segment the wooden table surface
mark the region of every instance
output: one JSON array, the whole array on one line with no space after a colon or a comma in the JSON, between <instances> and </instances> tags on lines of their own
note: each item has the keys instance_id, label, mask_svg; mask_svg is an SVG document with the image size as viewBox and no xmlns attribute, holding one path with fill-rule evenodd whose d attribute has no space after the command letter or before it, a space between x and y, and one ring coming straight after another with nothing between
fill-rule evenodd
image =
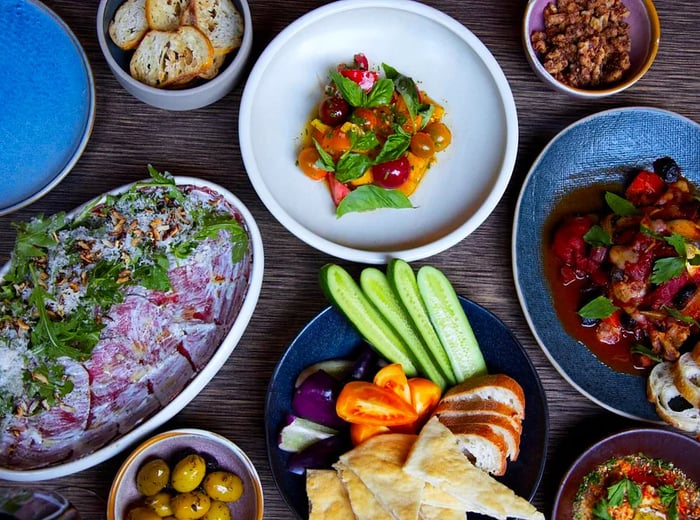
<instances>
[{"instance_id":1,"label":"wooden table surface","mask_svg":"<svg viewBox=\"0 0 700 520\"><path fill-rule=\"evenodd\" d=\"M238 196L254 215L263 236L265 252L264 282L255 313L237 348L216 376L190 404L160 429L190 427L210 429L233 440L252 458L264 486L266 519L295 518L278 492L269 469L264 434L264 401L269 378L281 354L304 325L328 304L317 285L317 272L325 262L336 260L309 247L283 228L268 212L252 188L241 160L237 134L238 114L243 82L222 100L208 107L186 112L168 112L145 105L128 94L112 76L98 46L95 27L97 0L50 0L45 3L66 21L83 45L92 66L96 87L96 117L92 135L80 160L59 187L29 206L0 219L0 264L8 260L14 238L11 222L29 220L33 215L67 211L109 189L145 177L147 163L176 174L200 177L220 184ZM550 426L546 470L533 502L549 517L560 479L578 454L602 436L635 424L595 405L572 388L551 365L535 341L524 318L515 293L510 252L510 237L516 198L531 164L547 142L566 126L589 114L614 107L649 106L671 110L700 122L700 25L696 21L697 0L657 1L662 30L661 45L655 63L643 79L628 91L601 101L574 100L544 88L529 67L521 47L520 28L525 0L430 0L425 2L460 21L488 47L506 74L516 102L519 119L519 151L512 179L498 207L479 229L452 248L415 265L430 263L445 271L459 292L497 314L523 344L539 373L548 399ZM75 502L84 519L102 519L111 480L127 453L123 453L95 467L61 479L41 483L42 487L60 490ZM255 36L249 68L274 36L301 15L327 2L318 0L250 0ZM355 275L363 266L338 260Z\"/></svg>"}]
</instances>

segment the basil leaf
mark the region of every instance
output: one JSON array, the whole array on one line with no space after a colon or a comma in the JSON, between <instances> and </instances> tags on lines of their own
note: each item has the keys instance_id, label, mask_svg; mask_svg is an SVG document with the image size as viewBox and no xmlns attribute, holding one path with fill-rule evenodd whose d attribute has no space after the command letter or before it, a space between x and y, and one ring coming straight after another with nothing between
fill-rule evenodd
<instances>
[{"instance_id":1,"label":"basil leaf","mask_svg":"<svg viewBox=\"0 0 700 520\"><path fill-rule=\"evenodd\" d=\"M606 499L602 499L593 506L592 511L594 519L599 520L613 520L608 510L608 503Z\"/></svg>"},{"instance_id":2,"label":"basil leaf","mask_svg":"<svg viewBox=\"0 0 700 520\"><path fill-rule=\"evenodd\" d=\"M394 85L391 80L384 78L376 81L369 93L365 96L361 106L372 108L373 107L381 106L390 104L394 90Z\"/></svg>"},{"instance_id":3,"label":"basil leaf","mask_svg":"<svg viewBox=\"0 0 700 520\"><path fill-rule=\"evenodd\" d=\"M411 136L402 130L389 136L386 140L381 150L375 159L373 164L378 164L394 160L400 158L408 148L410 144Z\"/></svg>"},{"instance_id":4,"label":"basil leaf","mask_svg":"<svg viewBox=\"0 0 700 520\"><path fill-rule=\"evenodd\" d=\"M626 489L627 499L631 507L635 509L641 504L642 498L642 491L641 487L637 484L626 478Z\"/></svg>"},{"instance_id":5,"label":"basil leaf","mask_svg":"<svg viewBox=\"0 0 700 520\"><path fill-rule=\"evenodd\" d=\"M626 484L627 479L623 479L608 487L607 496L608 502L610 506L615 507L622 505L625 496Z\"/></svg>"},{"instance_id":6,"label":"basil leaf","mask_svg":"<svg viewBox=\"0 0 700 520\"><path fill-rule=\"evenodd\" d=\"M421 124L420 129L424 129L429 122L435 110L435 105L431 104L423 104L419 110L418 114L421 116Z\"/></svg>"},{"instance_id":7,"label":"basil leaf","mask_svg":"<svg viewBox=\"0 0 700 520\"><path fill-rule=\"evenodd\" d=\"M681 275L685 268L685 259L678 257L667 257L656 260L654 264L651 278L651 282L655 284L660 284Z\"/></svg>"},{"instance_id":8,"label":"basil leaf","mask_svg":"<svg viewBox=\"0 0 700 520\"><path fill-rule=\"evenodd\" d=\"M351 141L351 150L356 151L370 151L379 145L379 142L375 133L369 132L364 133L360 132L350 131L349 134Z\"/></svg>"},{"instance_id":9,"label":"basil leaf","mask_svg":"<svg viewBox=\"0 0 700 520\"><path fill-rule=\"evenodd\" d=\"M338 206L335 214L339 218L348 213L353 212L361 212L384 208L391 208L400 209L413 207L409 199L401 192L397 190L388 190L375 185L368 184L360 186L345 196Z\"/></svg>"},{"instance_id":10,"label":"basil leaf","mask_svg":"<svg viewBox=\"0 0 700 520\"><path fill-rule=\"evenodd\" d=\"M326 152L316 140L317 139L313 139L314 145L319 155L319 160L314 164L319 168L331 172L335 170L335 165L332 156Z\"/></svg>"},{"instance_id":11,"label":"basil leaf","mask_svg":"<svg viewBox=\"0 0 700 520\"><path fill-rule=\"evenodd\" d=\"M331 70L329 74L344 99L353 107L362 107L366 101L366 94L358 84L352 80L342 75L335 70Z\"/></svg>"},{"instance_id":12,"label":"basil leaf","mask_svg":"<svg viewBox=\"0 0 700 520\"><path fill-rule=\"evenodd\" d=\"M366 171L371 167L372 161L366 155L357 153L345 153L339 160L336 167L335 175L337 180L342 183L345 183L363 176Z\"/></svg>"},{"instance_id":13,"label":"basil leaf","mask_svg":"<svg viewBox=\"0 0 700 520\"><path fill-rule=\"evenodd\" d=\"M638 214L637 208L628 200L612 192L605 192L605 198L606 202L612 211L616 214L622 216Z\"/></svg>"},{"instance_id":14,"label":"basil leaf","mask_svg":"<svg viewBox=\"0 0 700 520\"><path fill-rule=\"evenodd\" d=\"M591 245L595 247L599 247L608 246L612 244L612 240L609 234L598 225L594 224L583 237L586 242Z\"/></svg>"},{"instance_id":15,"label":"basil leaf","mask_svg":"<svg viewBox=\"0 0 700 520\"><path fill-rule=\"evenodd\" d=\"M619 309L619 308L612 303L610 299L604 296L599 296L592 300L582 307L578 312L579 316L588 319L603 319L610 316Z\"/></svg>"}]
</instances>

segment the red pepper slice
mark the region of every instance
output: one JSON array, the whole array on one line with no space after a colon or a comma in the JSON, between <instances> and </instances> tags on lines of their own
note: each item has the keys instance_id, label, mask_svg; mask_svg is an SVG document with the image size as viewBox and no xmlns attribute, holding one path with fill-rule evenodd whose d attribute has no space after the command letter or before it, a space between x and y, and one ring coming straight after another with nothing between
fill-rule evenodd
<instances>
[{"instance_id":1,"label":"red pepper slice","mask_svg":"<svg viewBox=\"0 0 700 520\"><path fill-rule=\"evenodd\" d=\"M638 173L625 191L626 198L635 205L646 205L654 203L665 190L665 184L663 180L657 173L644 170Z\"/></svg>"}]
</instances>

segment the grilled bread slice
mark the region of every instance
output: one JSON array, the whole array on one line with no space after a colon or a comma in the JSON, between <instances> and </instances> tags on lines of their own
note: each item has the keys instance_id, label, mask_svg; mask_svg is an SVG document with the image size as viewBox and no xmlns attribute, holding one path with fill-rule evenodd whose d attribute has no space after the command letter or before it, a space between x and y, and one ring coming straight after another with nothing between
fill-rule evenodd
<instances>
[{"instance_id":1,"label":"grilled bread slice","mask_svg":"<svg viewBox=\"0 0 700 520\"><path fill-rule=\"evenodd\" d=\"M448 390L441 400L445 403L457 401L484 400L491 400L506 405L514 410L521 420L525 415L525 398L523 388L512 378L504 374L486 374L470 378Z\"/></svg>"},{"instance_id":2,"label":"grilled bread slice","mask_svg":"<svg viewBox=\"0 0 700 520\"><path fill-rule=\"evenodd\" d=\"M186 11L189 4L189 0L145 0L145 11L148 24L150 28L163 31L175 31L179 26L182 13Z\"/></svg>"},{"instance_id":3,"label":"grilled bread slice","mask_svg":"<svg viewBox=\"0 0 700 520\"><path fill-rule=\"evenodd\" d=\"M131 50L136 48L149 29L145 8L146 0L126 0L116 11L114 17L109 25L108 30L111 39L121 50Z\"/></svg>"},{"instance_id":4,"label":"grilled bread slice","mask_svg":"<svg viewBox=\"0 0 700 520\"><path fill-rule=\"evenodd\" d=\"M692 356L691 352L685 352L672 366L672 370L674 383L680 393L693 407L700 408L700 363L696 362Z\"/></svg>"},{"instance_id":5,"label":"grilled bread slice","mask_svg":"<svg viewBox=\"0 0 700 520\"><path fill-rule=\"evenodd\" d=\"M674 377L671 362L660 362L652 369L647 380L647 396L649 401L653 403L658 414L664 421L679 429L696 435L700 434L700 409L687 402L674 383Z\"/></svg>"},{"instance_id":6,"label":"grilled bread slice","mask_svg":"<svg viewBox=\"0 0 700 520\"><path fill-rule=\"evenodd\" d=\"M130 64L130 72L133 77L151 86L158 87L178 86L195 77L210 67L213 61L213 49L211 44L204 34L195 27L184 26L175 31L163 31L151 30L145 36L132 57Z\"/></svg>"},{"instance_id":7,"label":"grilled bread slice","mask_svg":"<svg viewBox=\"0 0 700 520\"><path fill-rule=\"evenodd\" d=\"M210 40L217 55L226 54L240 47L244 30L244 22L242 16L235 6L232 0L192 0L192 10L194 23Z\"/></svg>"}]
</instances>

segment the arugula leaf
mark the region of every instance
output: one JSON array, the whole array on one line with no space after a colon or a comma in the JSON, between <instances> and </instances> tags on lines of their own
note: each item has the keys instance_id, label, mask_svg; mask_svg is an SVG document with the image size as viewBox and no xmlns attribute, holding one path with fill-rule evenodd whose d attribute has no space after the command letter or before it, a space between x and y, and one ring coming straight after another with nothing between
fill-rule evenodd
<instances>
[{"instance_id":1,"label":"arugula leaf","mask_svg":"<svg viewBox=\"0 0 700 520\"><path fill-rule=\"evenodd\" d=\"M411 208L413 207L409 199L401 192L397 190L390 190L374 185L369 184L360 186L345 196L338 206L335 214L339 218L348 213L353 212L360 212L373 210L381 208Z\"/></svg>"},{"instance_id":2,"label":"arugula leaf","mask_svg":"<svg viewBox=\"0 0 700 520\"><path fill-rule=\"evenodd\" d=\"M605 198L606 202L612 211L616 214L622 216L638 214L637 208L628 200L612 192L605 192Z\"/></svg>"},{"instance_id":3,"label":"arugula leaf","mask_svg":"<svg viewBox=\"0 0 700 520\"><path fill-rule=\"evenodd\" d=\"M65 213L61 212L49 217L40 215L28 222L11 224L16 228L17 232L15 247L13 251L10 269L4 278L7 282L21 282L29 276L29 266L34 258L41 258L46 256L46 249L57 244L56 232L65 226Z\"/></svg>"},{"instance_id":4,"label":"arugula leaf","mask_svg":"<svg viewBox=\"0 0 700 520\"><path fill-rule=\"evenodd\" d=\"M165 292L172 288L168 275L168 270L170 266L167 256L163 254L153 254L153 264L144 264L135 268L132 277L135 282L144 287L151 290L155 290Z\"/></svg>"},{"instance_id":5,"label":"arugula leaf","mask_svg":"<svg viewBox=\"0 0 700 520\"><path fill-rule=\"evenodd\" d=\"M595 223L583 237L586 242L591 245L595 247L599 247L612 245L612 240L609 234L601 227Z\"/></svg>"},{"instance_id":6,"label":"arugula leaf","mask_svg":"<svg viewBox=\"0 0 700 520\"><path fill-rule=\"evenodd\" d=\"M371 167L372 163L371 159L367 155L356 153L347 153L347 152L341 156L336 166L335 175L337 180L342 183L345 183L363 176L366 171Z\"/></svg>"},{"instance_id":7,"label":"arugula leaf","mask_svg":"<svg viewBox=\"0 0 700 520\"><path fill-rule=\"evenodd\" d=\"M230 236L230 240L233 245L232 254L232 260L234 263L239 261L244 257L248 247L248 235L237 220L230 214L219 212L209 212L202 220L202 228L198 230L194 237L197 240L202 240L206 238L217 238L219 230L227 230Z\"/></svg>"},{"instance_id":8,"label":"arugula leaf","mask_svg":"<svg viewBox=\"0 0 700 520\"><path fill-rule=\"evenodd\" d=\"M653 267L651 279L651 282L655 284L660 284L681 275L685 268L685 258L677 257L669 257L656 260Z\"/></svg>"},{"instance_id":9,"label":"arugula leaf","mask_svg":"<svg viewBox=\"0 0 700 520\"><path fill-rule=\"evenodd\" d=\"M36 367L30 372L26 372L24 376L28 396L33 397L37 396L46 401L49 406L55 405L57 397L68 395L73 389L74 385L70 379L64 377L64 369L62 365L58 364L43 364Z\"/></svg>"},{"instance_id":10,"label":"arugula leaf","mask_svg":"<svg viewBox=\"0 0 700 520\"><path fill-rule=\"evenodd\" d=\"M410 145L411 136L397 126L397 133L388 136L381 150L375 159L373 164L378 164L398 159L403 155Z\"/></svg>"},{"instance_id":11,"label":"arugula leaf","mask_svg":"<svg viewBox=\"0 0 700 520\"><path fill-rule=\"evenodd\" d=\"M614 305L610 299L604 296L598 296L583 306L578 312L579 316L586 319L603 319L610 316L620 308Z\"/></svg>"}]
</instances>

